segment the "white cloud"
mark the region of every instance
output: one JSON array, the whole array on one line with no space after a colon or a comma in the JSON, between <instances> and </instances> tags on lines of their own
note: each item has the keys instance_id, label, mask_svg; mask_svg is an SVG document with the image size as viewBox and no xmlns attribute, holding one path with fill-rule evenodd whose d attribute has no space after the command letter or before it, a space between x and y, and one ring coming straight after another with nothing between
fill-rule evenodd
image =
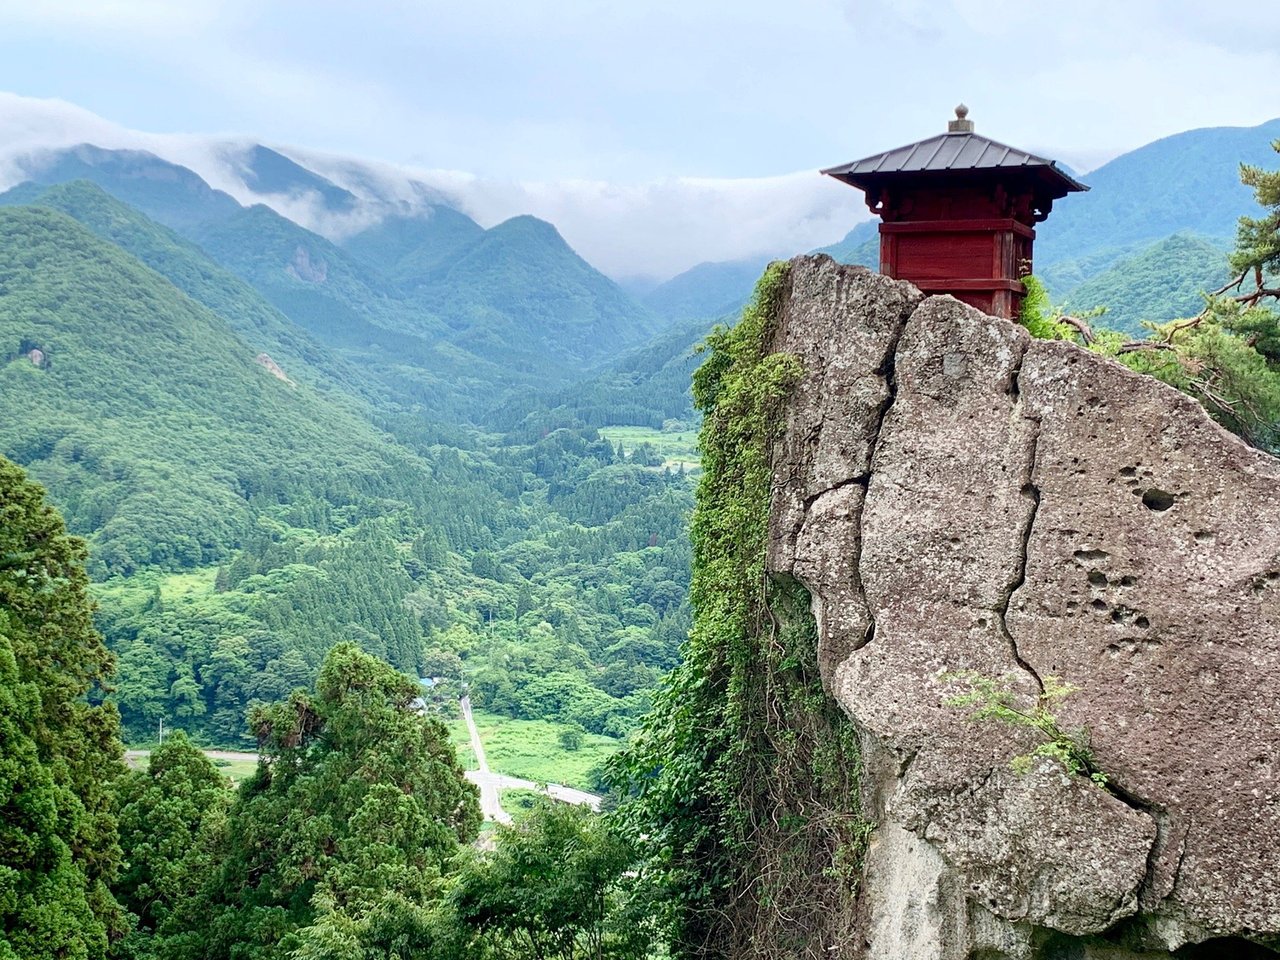
<instances>
[{"instance_id":1,"label":"white cloud","mask_svg":"<svg viewBox=\"0 0 1280 960\"><path fill-rule=\"evenodd\" d=\"M555 223L570 244L598 268L614 276L642 275L671 276L699 262L787 255L832 242L868 215L858 192L808 171L773 177L743 179L669 178L644 182L614 183L596 180L526 181L478 177L464 172L403 167L283 147L277 149L371 202L351 216L335 217L325 211L316 195L285 196L257 194L244 183L240 158L252 140L139 132L110 122L70 103L0 94L0 188L14 185L21 177L20 159L34 151L89 143L108 148L141 149L193 169L209 183L244 203L263 202L303 225L334 237L349 234L389 209L411 209L444 198L488 227L512 216L529 213Z\"/></svg>"},{"instance_id":2,"label":"white cloud","mask_svg":"<svg viewBox=\"0 0 1280 960\"><path fill-rule=\"evenodd\" d=\"M602 271L615 276L648 275L669 277L699 262L788 255L838 240L857 222L869 217L860 193L809 170L776 177L746 179L676 178L630 183L589 180L524 181L477 177L463 172L367 164L287 148L282 152L357 193L362 192L354 176L377 178L385 197L420 203L424 186L436 190L486 227L523 212L553 222L571 245Z\"/></svg>"}]
</instances>

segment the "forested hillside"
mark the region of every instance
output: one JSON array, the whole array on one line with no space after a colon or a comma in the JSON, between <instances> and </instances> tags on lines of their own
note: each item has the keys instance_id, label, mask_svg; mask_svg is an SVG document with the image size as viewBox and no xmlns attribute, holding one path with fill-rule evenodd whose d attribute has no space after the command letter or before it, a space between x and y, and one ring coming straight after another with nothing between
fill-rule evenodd
<instances>
[{"instance_id":1,"label":"forested hillside","mask_svg":"<svg viewBox=\"0 0 1280 960\"><path fill-rule=\"evenodd\" d=\"M253 351L266 352L297 379L308 381L315 376L329 385L367 393L377 382L340 358L271 305L253 287L210 258L199 247L84 179L50 187L24 186L0 195L0 205L30 204L57 209L81 223L100 238L119 247L155 271L195 301L217 314Z\"/></svg>"},{"instance_id":2,"label":"forested hillside","mask_svg":"<svg viewBox=\"0 0 1280 960\"><path fill-rule=\"evenodd\" d=\"M1105 326L1137 337L1146 336L1142 322L1164 323L1174 318L1194 316L1204 305L1204 294L1219 289L1228 279L1227 244L1211 242L1196 234L1178 233L1121 259L1107 269L1072 287L1065 299L1073 311L1084 312L1103 306L1107 310L1099 322Z\"/></svg>"},{"instance_id":3,"label":"forested hillside","mask_svg":"<svg viewBox=\"0 0 1280 960\"><path fill-rule=\"evenodd\" d=\"M517 829L499 832L488 856L467 850L481 827L475 787L467 782L444 723L419 709L420 684L348 642L332 647L314 681L301 682L283 699L254 706L247 717L262 755L253 776L237 790L182 732L171 735L142 768L127 771L119 761L118 718L101 697L112 680L113 662L92 625L82 542L66 535L58 515L18 467L0 457L0 720L4 761L0 766L0 955L17 960L108 957L132 960L284 960L291 957L434 957L447 960L545 955L646 957L656 930L633 865L635 853L607 824L573 809L534 808Z\"/></svg>"},{"instance_id":4,"label":"forested hillside","mask_svg":"<svg viewBox=\"0 0 1280 960\"><path fill-rule=\"evenodd\" d=\"M684 629L688 556L683 534L690 493L688 479L577 428L498 443L393 401L388 391L310 337L200 250L82 181L41 193L41 205L0 210L0 403L23 414L0 423L0 447L48 486L75 531L90 539L104 631L121 664L116 699L129 734L143 736L162 720L216 743L246 739L245 710L311 682L328 647L349 639L408 673L471 681L476 704L511 716L546 719L598 733L620 736L645 708L647 692L672 663ZM281 363L279 376L256 358L267 347ZM52 208L63 206L102 235ZM188 295L137 257L182 283Z\"/></svg>"},{"instance_id":5,"label":"forested hillside","mask_svg":"<svg viewBox=\"0 0 1280 960\"><path fill-rule=\"evenodd\" d=\"M4 449L56 490L74 531L91 537L95 570L126 575L145 565L191 566L225 557L250 528L250 500L295 501L306 491L327 489L337 506L358 496L432 497L417 481L424 469L341 403L276 377L254 360L257 353L217 316L119 248L102 241L72 219L47 208L14 208L0 212L0 333L4 362L0 391L6 409L23 412L0 423Z\"/></svg>"},{"instance_id":6,"label":"forested hillside","mask_svg":"<svg viewBox=\"0 0 1280 960\"><path fill-rule=\"evenodd\" d=\"M444 202L426 203L412 214L394 213L336 244L263 205L244 207L185 168L140 151L107 150L87 145L32 157L25 172L34 184L56 185L83 178L199 245L215 261L249 284L284 315L407 402L422 403L448 417L476 419L501 395L575 381L586 368L599 367L663 329L663 322L575 254L549 223L521 216L486 231ZM244 184L337 214L351 211L351 193L273 150L251 146L236 163ZM30 184L18 186L4 202L29 203L40 194Z\"/></svg>"},{"instance_id":7,"label":"forested hillside","mask_svg":"<svg viewBox=\"0 0 1280 960\"><path fill-rule=\"evenodd\" d=\"M1237 217L1254 202L1250 190L1239 181L1240 164L1269 166L1275 162L1270 144L1280 136L1280 118L1255 127L1216 127L1188 131L1167 137L1121 155L1083 176L1091 191L1058 203L1048 221L1037 229L1037 267L1067 262L1104 251L1117 251L1148 244L1181 231L1228 243L1235 235Z\"/></svg>"}]
</instances>

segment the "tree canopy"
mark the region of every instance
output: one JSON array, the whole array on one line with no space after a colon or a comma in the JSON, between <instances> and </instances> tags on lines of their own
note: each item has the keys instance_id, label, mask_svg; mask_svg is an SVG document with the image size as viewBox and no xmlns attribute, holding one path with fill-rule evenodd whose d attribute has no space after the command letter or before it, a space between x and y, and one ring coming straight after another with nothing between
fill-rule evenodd
<instances>
[{"instance_id":1,"label":"tree canopy","mask_svg":"<svg viewBox=\"0 0 1280 960\"><path fill-rule=\"evenodd\" d=\"M116 710L100 701L112 669L112 659L93 625L83 542L67 535L61 518L45 501L44 492L14 464L0 456L0 958L94 958L104 956L109 940L123 933L123 913L108 889L121 863L110 796L115 779L123 772Z\"/></svg>"},{"instance_id":2,"label":"tree canopy","mask_svg":"<svg viewBox=\"0 0 1280 960\"><path fill-rule=\"evenodd\" d=\"M313 693L301 689L282 701L255 709L249 720L260 742L261 758L257 774L242 785L227 815L216 864L199 893L182 903L161 929L170 956L196 958L285 957L301 942L315 942L347 926L380 917L390 901L400 905L398 925L420 918L440 894L442 874L461 843L473 840L481 822L476 790L466 780L441 721L414 710L419 691L414 681L348 643L335 646L326 657ZM246 944L258 945L246 955Z\"/></svg>"}]
</instances>

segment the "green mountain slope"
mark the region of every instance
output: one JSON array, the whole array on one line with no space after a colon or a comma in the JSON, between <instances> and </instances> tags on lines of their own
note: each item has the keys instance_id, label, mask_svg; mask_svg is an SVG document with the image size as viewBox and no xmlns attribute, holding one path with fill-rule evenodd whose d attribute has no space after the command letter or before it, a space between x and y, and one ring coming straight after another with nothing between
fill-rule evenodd
<instances>
[{"instance_id":1,"label":"green mountain slope","mask_svg":"<svg viewBox=\"0 0 1280 960\"><path fill-rule=\"evenodd\" d=\"M46 188L28 184L0 196L0 205L30 204L53 208L71 216L99 236L136 257L196 301L218 314L251 349L269 354L291 378L302 381L328 381L367 393L373 387L369 380L287 318L244 281L210 259L200 248L115 198L90 181L81 180Z\"/></svg>"},{"instance_id":2,"label":"green mountain slope","mask_svg":"<svg viewBox=\"0 0 1280 960\"><path fill-rule=\"evenodd\" d=\"M657 319L574 253L551 225L521 216L487 231L448 205L435 203L429 216L393 217L347 241L348 251L261 205L245 209L191 172L145 153L84 147L45 156L29 167L41 184L85 178L198 244L208 256L246 282L289 319L406 402L421 404L446 416L471 418L508 390L528 390L578 379L584 367L597 366L620 351L641 344L662 325ZM240 159L243 177L258 187L291 194L314 194L334 212L351 213L351 193L275 151L258 147ZM7 201L30 202L40 195L28 184L13 191Z\"/></svg>"},{"instance_id":3,"label":"green mountain slope","mask_svg":"<svg viewBox=\"0 0 1280 960\"><path fill-rule=\"evenodd\" d=\"M1213 239L1234 237L1237 218L1254 208L1251 191L1239 183L1239 165L1244 162L1273 168L1276 159L1270 143L1280 137L1280 118L1252 128L1219 127L1194 130L1164 138L1125 154L1083 176L1091 191L1059 200L1048 220L1037 228L1036 255L1038 269L1100 251L1133 252L1135 244L1147 244L1183 230ZM1102 270L1109 264L1094 264Z\"/></svg>"},{"instance_id":4,"label":"green mountain slope","mask_svg":"<svg viewBox=\"0 0 1280 960\"><path fill-rule=\"evenodd\" d=\"M814 250L813 253L824 253L841 263L860 264L874 270L879 270L879 242L878 219L860 222L841 240L834 244Z\"/></svg>"},{"instance_id":5,"label":"green mountain slope","mask_svg":"<svg viewBox=\"0 0 1280 960\"><path fill-rule=\"evenodd\" d=\"M397 324L406 333L435 333L428 319L408 315L396 309L385 279L331 242L262 205L239 209L229 216L202 226L193 232L193 239L214 259L246 280L289 316L306 327L310 312L324 313L321 303L331 303L334 311L351 310L386 323Z\"/></svg>"},{"instance_id":6,"label":"green mountain slope","mask_svg":"<svg viewBox=\"0 0 1280 960\"><path fill-rule=\"evenodd\" d=\"M402 287L412 288L464 245L479 238L485 230L464 214L444 205L435 205L413 216L393 215L344 240L341 245L351 255Z\"/></svg>"},{"instance_id":7,"label":"green mountain slope","mask_svg":"<svg viewBox=\"0 0 1280 960\"><path fill-rule=\"evenodd\" d=\"M654 313L671 323L719 317L740 310L749 298L755 282L763 271L765 264L764 260L742 260L699 264L663 283L644 295L641 302Z\"/></svg>"},{"instance_id":8,"label":"green mountain slope","mask_svg":"<svg viewBox=\"0 0 1280 960\"><path fill-rule=\"evenodd\" d=\"M626 353L605 371L565 389L537 394L489 415L493 424L526 437L534 437L546 429L577 424L595 427L630 425L661 428L668 419L692 422L695 418L690 389L690 377L702 359L698 350L716 321L694 320L678 325L645 346ZM727 313L718 321L732 326L739 314Z\"/></svg>"},{"instance_id":9,"label":"green mountain slope","mask_svg":"<svg viewBox=\"0 0 1280 960\"><path fill-rule=\"evenodd\" d=\"M568 376L584 365L595 364L630 346L638 345L659 330L662 323L576 254L550 224L526 215L500 223L457 252L420 283L414 296L417 302L450 325L452 341L469 352L496 360L516 371Z\"/></svg>"},{"instance_id":10,"label":"green mountain slope","mask_svg":"<svg viewBox=\"0 0 1280 960\"><path fill-rule=\"evenodd\" d=\"M44 207L0 210L0 407L17 413L0 421L0 450L52 489L74 532L90 536L97 568L126 573L144 564L193 565L223 556L242 536L251 520L250 500L302 498L322 490L336 504L363 495L411 495L423 486L423 464L398 450L350 410L305 386L287 384L254 361L257 352L213 313L188 297L157 273L65 215Z\"/></svg>"},{"instance_id":11,"label":"green mountain slope","mask_svg":"<svg viewBox=\"0 0 1280 960\"><path fill-rule=\"evenodd\" d=\"M755 285L766 265L764 260L745 260L739 261L701 263L647 292L641 299L650 310L666 320L676 323L696 319L710 319L737 314L750 299ZM879 265L879 244L878 221L864 221L857 225L837 243L816 249L811 253L824 253L843 263L860 264L875 270Z\"/></svg>"},{"instance_id":12,"label":"green mountain slope","mask_svg":"<svg viewBox=\"0 0 1280 960\"><path fill-rule=\"evenodd\" d=\"M1202 293L1220 287L1227 279L1226 252L1221 245L1188 233L1179 233L1153 244L1134 255L1123 258L1105 271L1076 286L1067 299L1070 310L1081 311L1104 305L1108 310L1100 322L1105 326L1136 336L1143 335L1142 321L1163 322L1196 314L1203 305Z\"/></svg>"},{"instance_id":13,"label":"green mountain slope","mask_svg":"<svg viewBox=\"0 0 1280 960\"><path fill-rule=\"evenodd\" d=\"M419 403L442 416L461 416L474 407L478 396L490 401L494 390L513 379L500 362L452 346L444 339L451 331L429 310L408 301L392 283L336 245L259 204L197 229L192 234L207 254L243 279L293 322L385 386L386 390L406 403Z\"/></svg>"}]
</instances>

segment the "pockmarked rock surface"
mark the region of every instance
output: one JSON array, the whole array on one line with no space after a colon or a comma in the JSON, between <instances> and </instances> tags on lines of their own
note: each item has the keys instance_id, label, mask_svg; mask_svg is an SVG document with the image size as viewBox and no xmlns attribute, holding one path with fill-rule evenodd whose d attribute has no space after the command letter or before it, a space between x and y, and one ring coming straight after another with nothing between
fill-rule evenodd
<instances>
[{"instance_id":1,"label":"pockmarked rock surface","mask_svg":"<svg viewBox=\"0 0 1280 960\"><path fill-rule=\"evenodd\" d=\"M785 407L783 433L775 445L768 565L773 574L796 577L812 593L824 683L856 725L864 746L864 805L879 826L869 854L863 895L864 939L846 955L929 960L1074 957L1245 956L1280 933L1280 697L1280 462L1241 443L1181 393L1070 344L1032 340L1023 329L945 297L923 298L914 287L820 257L795 259L772 346L800 357L806 373ZM972 718L952 703L966 670L1007 683L1030 705L1051 676L1076 689L1055 708L1062 729L1086 729L1106 788L1045 758L1016 773L1011 761L1029 756L1039 742L1030 730Z\"/></svg>"}]
</instances>

